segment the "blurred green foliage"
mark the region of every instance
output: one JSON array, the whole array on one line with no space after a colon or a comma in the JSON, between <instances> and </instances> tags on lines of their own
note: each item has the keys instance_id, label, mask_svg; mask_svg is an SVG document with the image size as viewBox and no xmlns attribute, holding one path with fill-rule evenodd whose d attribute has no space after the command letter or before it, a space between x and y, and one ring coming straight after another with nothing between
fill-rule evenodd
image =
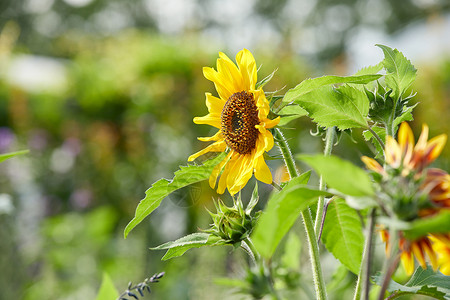
<instances>
[{"instance_id":1,"label":"blurred green foliage","mask_svg":"<svg viewBox=\"0 0 450 300\"><path fill-rule=\"evenodd\" d=\"M30 154L0 164L0 192L3 203L11 203L14 210L0 210L0 299L95 299L104 271L110 275L119 293L125 290L129 281L136 283L157 272L165 271L166 275L153 288L153 299L219 299L228 289L212 284L214 277L243 275L241 255L228 249L197 249L188 253L181 259L161 263L162 252L150 252L148 248L208 226L208 215L204 208L212 206L211 197L216 196L206 183L187 188L170 196L168 200L123 241L123 232L145 190L162 177L171 178L180 164L185 164L188 156L204 146L195 137L212 135L209 126L193 126L192 117L206 114L204 92L214 92L214 85L202 76L202 66L214 66L219 49L233 58L234 53L216 48L203 39L193 35L172 37L159 35L136 29L127 29L109 37L72 30L47 41L39 52L35 43L26 43L32 37L31 20L24 18L17 23L0 22L0 68L6 70L29 58L39 58L36 53L54 56L49 59L64 71L49 74L43 69L38 72L54 81L63 81L60 85L33 89L10 79L4 70L0 74L0 153L29 148ZM450 131L447 119L450 114L450 59L445 57L436 67L415 65L421 71L413 89L418 90L415 129L419 130L421 122L429 123L431 136ZM265 90L280 90L280 96L305 78L323 74L282 45L272 53L263 48L252 49L260 67L259 80L279 68ZM316 128L306 117L287 124L298 131L286 131L294 152L321 152L321 139L308 134ZM340 156L358 163L361 152L369 152L367 147L347 147L354 142L346 135L335 150ZM445 170L449 167L450 148L448 145L440 159ZM342 64L329 66L329 73L342 75ZM273 10L261 0L259 6L263 15ZM270 161L270 167L276 172L280 165L280 161ZM93 1L91 9L102 5L108 1ZM7 7L17 9L23 1L17 1ZM251 194L251 188L243 191L244 199ZM262 185L260 189L267 193L272 188ZM64 10L65 4L58 2L58 9ZM21 28L24 33L15 44Z\"/></svg>"}]
</instances>

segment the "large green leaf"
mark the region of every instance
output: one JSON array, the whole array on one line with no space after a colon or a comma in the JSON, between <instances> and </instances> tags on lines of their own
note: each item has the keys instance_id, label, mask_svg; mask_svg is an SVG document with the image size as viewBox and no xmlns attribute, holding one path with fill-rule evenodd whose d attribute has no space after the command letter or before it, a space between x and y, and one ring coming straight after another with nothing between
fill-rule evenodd
<instances>
[{"instance_id":1,"label":"large green leaf","mask_svg":"<svg viewBox=\"0 0 450 300\"><path fill-rule=\"evenodd\" d=\"M210 237L212 236L208 233L194 233L189 235L188 235L174 241L168 242L150 249L153 250L157 250L168 249L168 250L161 260L166 260L183 255L187 250L194 248L199 248L199 247L211 245L218 240Z\"/></svg>"},{"instance_id":2,"label":"large green leaf","mask_svg":"<svg viewBox=\"0 0 450 300\"><path fill-rule=\"evenodd\" d=\"M329 127L336 126L342 130L350 128L368 127L366 119L369 111L369 100L364 92L348 85L344 85L336 89L330 86L326 86L315 89L309 92L296 97L294 102L307 111L309 116L322 127Z\"/></svg>"},{"instance_id":3,"label":"large green leaf","mask_svg":"<svg viewBox=\"0 0 450 300\"><path fill-rule=\"evenodd\" d=\"M396 102L407 89L411 85L415 79L417 71L411 63L401 52L396 49L393 49L387 46L377 44L375 45L382 49L385 57L382 63L385 68L387 72L385 79L386 84L392 91L392 97Z\"/></svg>"},{"instance_id":4,"label":"large green leaf","mask_svg":"<svg viewBox=\"0 0 450 300\"><path fill-rule=\"evenodd\" d=\"M116 299L119 295L110 277L107 273L104 273L103 276L102 283L100 287L100 289L97 295L96 300L107 300Z\"/></svg>"},{"instance_id":5,"label":"large green leaf","mask_svg":"<svg viewBox=\"0 0 450 300\"><path fill-rule=\"evenodd\" d=\"M332 155L330 156L319 155L298 155L297 158L306 162L318 173L323 176L324 179L328 186L346 195L355 196L370 196L374 194L371 180L366 172L349 162Z\"/></svg>"},{"instance_id":6,"label":"large green leaf","mask_svg":"<svg viewBox=\"0 0 450 300\"><path fill-rule=\"evenodd\" d=\"M358 274L361 262L363 249L364 239L360 219L357 213L353 208L349 207L343 199L337 198L339 199L334 199L329 203L323 229L322 239L327 249L344 265L353 273Z\"/></svg>"},{"instance_id":7,"label":"large green leaf","mask_svg":"<svg viewBox=\"0 0 450 300\"><path fill-rule=\"evenodd\" d=\"M408 229L404 230L404 234L408 239L413 240L426 235L429 233L446 233L450 232L450 211L443 211L438 214L430 217L424 218L419 219L411 223Z\"/></svg>"},{"instance_id":8,"label":"large green leaf","mask_svg":"<svg viewBox=\"0 0 450 300\"><path fill-rule=\"evenodd\" d=\"M15 156L25 154L29 152L29 150L21 150L23 151L9 152L11 153L0 154L0 162L2 162L6 160Z\"/></svg>"},{"instance_id":9,"label":"large green leaf","mask_svg":"<svg viewBox=\"0 0 450 300\"><path fill-rule=\"evenodd\" d=\"M205 180L209 178L214 167L225 157L225 153L222 154L213 159L207 161L202 165L196 165L180 166L180 170L176 171L173 180L161 179L154 183L146 192L146 197L142 200L140 202L136 209L135 216L128 224L125 229L124 233L125 239L130 231L157 208L165 197L176 190L195 183Z\"/></svg>"},{"instance_id":10,"label":"large green leaf","mask_svg":"<svg viewBox=\"0 0 450 300\"><path fill-rule=\"evenodd\" d=\"M257 225L252 235L254 244L258 251L263 257L268 258L272 256L281 240L287 233L301 213L311 205L316 202L319 196L328 194L327 192L311 189L305 186L309 178L310 174L309 172L293 179L279 192L272 194L263 213L260 217Z\"/></svg>"},{"instance_id":11,"label":"large green leaf","mask_svg":"<svg viewBox=\"0 0 450 300\"><path fill-rule=\"evenodd\" d=\"M407 283L403 285L391 280L388 286L387 290L396 295L396 297L403 295L414 294L426 295L435 299L450 300L450 276L446 276L439 272L434 272L432 268L429 265L426 270L419 267L416 269L413 275ZM383 274L378 274L372 277L378 285L381 285L384 278Z\"/></svg>"},{"instance_id":12,"label":"large green leaf","mask_svg":"<svg viewBox=\"0 0 450 300\"><path fill-rule=\"evenodd\" d=\"M300 84L293 88L288 91L283 98L283 102L289 103L294 102L300 97L314 90L322 87L331 85L347 83L360 84L366 84L372 81L376 80L382 76L378 74L364 74L366 75L354 76L334 76L332 75L309 79L304 80Z\"/></svg>"}]
</instances>

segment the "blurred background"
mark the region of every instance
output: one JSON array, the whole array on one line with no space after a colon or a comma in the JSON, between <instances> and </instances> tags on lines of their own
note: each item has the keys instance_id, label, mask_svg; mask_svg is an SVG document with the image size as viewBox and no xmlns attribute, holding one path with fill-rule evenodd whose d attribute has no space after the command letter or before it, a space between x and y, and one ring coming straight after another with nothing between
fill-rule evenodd
<instances>
[{"instance_id":1,"label":"blurred background","mask_svg":"<svg viewBox=\"0 0 450 300\"><path fill-rule=\"evenodd\" d=\"M230 248L194 249L181 258L165 262L159 261L164 253L149 248L209 226L209 216L204 207L212 209L213 192L205 182L174 193L124 240L122 231L134 215L134 210L151 184L162 177L171 178L180 164L186 164L188 156L205 146L195 138L212 134L211 127L193 124L192 117L207 114L204 102L204 92L215 93L213 84L202 76L202 66L213 66L220 50L232 57L244 47L252 51L259 67L259 80L278 68L273 80L264 89L281 95L304 79L328 74L350 75L362 67L382 61L382 52L375 44L384 44L403 52L419 70L413 89L417 94L413 129L418 135L422 122L428 123L432 136L450 131L450 2L445 0L284 0L280 1L260 0L1 0L0 5L0 153L28 149L30 153L0 164L0 299L95 299L104 272L109 274L119 292L124 291L129 281L137 283L157 272L166 271L165 277L153 287L152 299L218 299L230 294L229 288L213 283L216 277L241 278L246 271L241 267L244 257ZM322 152L322 140L309 134L315 127L307 117L290 122L287 132L294 152ZM356 145L349 136L344 136L335 153L360 165L359 157L368 150L355 131ZM450 146L447 145L437 164L449 171ZM280 171L281 161L276 160L269 162L274 174ZM260 191L264 200L272 187L261 184ZM301 262L308 283L309 266L306 258ZM326 272L329 280L337 264L330 263L330 272ZM244 189L244 198L254 186Z\"/></svg>"}]
</instances>

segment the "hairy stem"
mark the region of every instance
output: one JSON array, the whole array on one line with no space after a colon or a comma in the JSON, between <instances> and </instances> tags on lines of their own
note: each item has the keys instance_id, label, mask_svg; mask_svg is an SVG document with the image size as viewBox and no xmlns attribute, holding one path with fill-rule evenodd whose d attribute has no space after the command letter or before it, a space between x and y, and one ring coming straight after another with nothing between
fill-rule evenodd
<instances>
[{"instance_id":1,"label":"hairy stem","mask_svg":"<svg viewBox=\"0 0 450 300\"><path fill-rule=\"evenodd\" d=\"M326 289L321 267L319 252L319 250L315 233L314 225L309 208L301 213L308 241L309 247L309 251L311 262L316 295L316 299L327 299ZM281 151L289 173L291 178L297 177L299 175L290 149L284 136L281 131L277 128L275 132L277 143Z\"/></svg>"},{"instance_id":2,"label":"hairy stem","mask_svg":"<svg viewBox=\"0 0 450 300\"><path fill-rule=\"evenodd\" d=\"M355 290L354 300L362 299L367 300L369 299L370 283L370 275L371 271L370 269L372 257L372 251L373 237L376 215L376 211L373 207L370 213L368 222L367 227L367 235L364 248L363 257L359 273L358 278L357 284ZM362 298L361 295L361 290L362 292Z\"/></svg>"},{"instance_id":3,"label":"hairy stem","mask_svg":"<svg viewBox=\"0 0 450 300\"><path fill-rule=\"evenodd\" d=\"M259 261L260 261L260 256L249 237L248 237L242 241L241 246L249 255L256 266Z\"/></svg>"},{"instance_id":4,"label":"hairy stem","mask_svg":"<svg viewBox=\"0 0 450 300\"><path fill-rule=\"evenodd\" d=\"M385 146L385 144L384 143L378 134L370 127L368 127L369 132L373 135L380 145L384 152Z\"/></svg>"},{"instance_id":5,"label":"hairy stem","mask_svg":"<svg viewBox=\"0 0 450 300\"><path fill-rule=\"evenodd\" d=\"M319 233L323 224L322 220L323 221L325 217L324 212L327 212L324 210L325 204L325 200L324 196L319 196L317 207L316 217L315 222L315 232L317 236L320 236ZM336 127L331 127L327 129L325 141L324 155L328 157L331 153L336 133ZM321 174L319 184L319 190L323 191L327 187Z\"/></svg>"}]
</instances>

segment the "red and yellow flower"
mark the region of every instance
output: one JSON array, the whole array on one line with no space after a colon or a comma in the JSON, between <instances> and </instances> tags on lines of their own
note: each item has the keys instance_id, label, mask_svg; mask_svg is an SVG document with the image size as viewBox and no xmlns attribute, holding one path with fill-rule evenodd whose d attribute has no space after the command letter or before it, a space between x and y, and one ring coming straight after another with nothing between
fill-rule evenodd
<instances>
[{"instance_id":1,"label":"red and yellow flower","mask_svg":"<svg viewBox=\"0 0 450 300\"><path fill-rule=\"evenodd\" d=\"M425 169L440 155L448 137L443 134L428 140L428 134L429 130L427 125L423 125L421 134L416 144L412 131L408 124L404 122L400 127L398 134L398 142L391 136L386 137L385 154L386 167L382 167L378 162L371 158L364 156L362 159L367 168L382 175L385 186L394 191L393 195L398 195L396 187L392 187L392 183L413 181L411 185L404 185L414 190L405 191L405 195L412 195L412 199L422 195L426 196L426 205L418 205L416 213L408 214L421 218L430 216L438 213L444 209L450 209L450 175L439 169ZM412 274L414 270L414 256L422 268L426 268L427 257L435 270L444 263L442 258L438 256L438 249L445 253L443 246L435 241L437 235L427 235L414 240L407 240L400 231L399 236L399 247L402 264L408 274ZM386 250L389 254L389 232L383 228L380 232L382 240L386 243ZM396 180L394 176L400 176L401 180ZM392 172L389 170L397 170ZM399 199L391 199L395 201Z\"/></svg>"}]
</instances>

